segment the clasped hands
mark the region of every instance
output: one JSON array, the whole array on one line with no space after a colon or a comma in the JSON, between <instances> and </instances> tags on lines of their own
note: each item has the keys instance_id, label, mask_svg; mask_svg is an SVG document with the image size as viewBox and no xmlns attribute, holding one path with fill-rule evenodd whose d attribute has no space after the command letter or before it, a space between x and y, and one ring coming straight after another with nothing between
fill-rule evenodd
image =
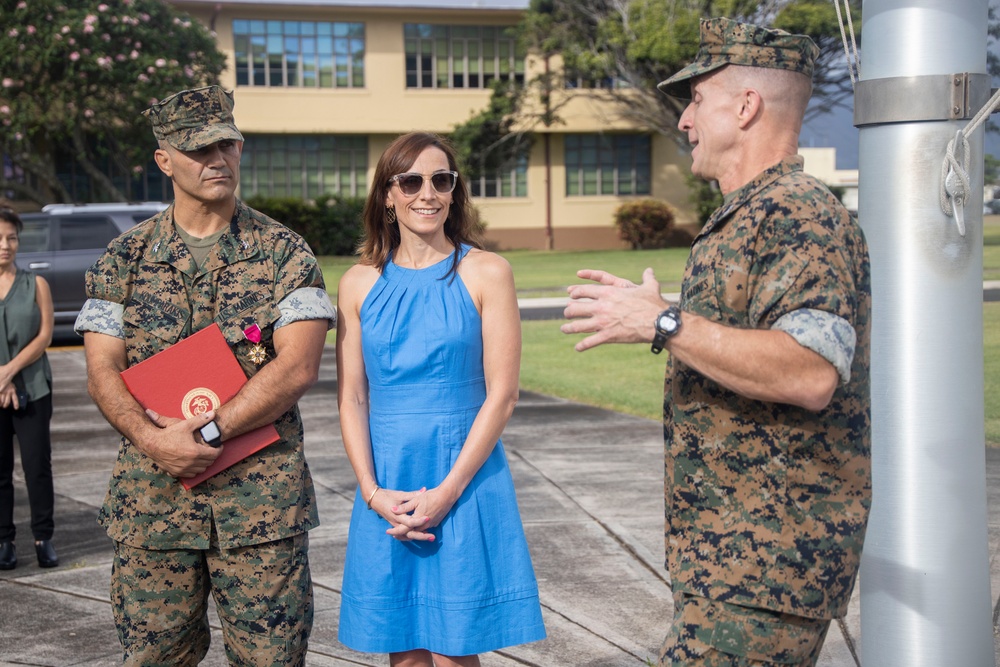
<instances>
[{"instance_id":1,"label":"clasped hands","mask_svg":"<svg viewBox=\"0 0 1000 667\"><path fill-rule=\"evenodd\" d=\"M424 487L416 491L408 492L380 488L372 499L371 508L390 523L390 528L386 530L386 534L400 541L427 541L432 542L437 538L429 530L439 525L450 510L454 503L440 487L428 490Z\"/></svg>"},{"instance_id":2,"label":"clasped hands","mask_svg":"<svg viewBox=\"0 0 1000 667\"><path fill-rule=\"evenodd\" d=\"M177 478L190 478L205 471L223 451L224 445L216 448L204 444L198 431L216 416L213 410L185 419L168 417L147 409L146 414L154 425L159 429L153 438L140 445L136 443L140 450L168 474Z\"/></svg>"}]
</instances>

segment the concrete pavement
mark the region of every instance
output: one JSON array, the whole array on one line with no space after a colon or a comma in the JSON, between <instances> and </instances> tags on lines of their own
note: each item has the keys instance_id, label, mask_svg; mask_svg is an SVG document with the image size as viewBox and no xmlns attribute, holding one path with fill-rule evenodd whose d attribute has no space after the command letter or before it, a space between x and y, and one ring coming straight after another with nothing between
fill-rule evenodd
<instances>
[{"instance_id":1,"label":"concrete pavement","mask_svg":"<svg viewBox=\"0 0 1000 667\"><path fill-rule=\"evenodd\" d=\"M660 423L525 392L503 437L539 582L548 639L482 656L485 667L621 667L651 664L672 617L669 579L663 567L662 434ZM118 439L86 395L84 355L80 348L56 348L49 354L55 377L53 433L57 528L54 540L62 562L58 568L43 571L37 567L28 528L28 504L18 461L15 472L18 569L0 573L0 665L75 666L93 667L121 664L108 596L112 544L95 522L116 453ZM316 483L322 526L311 533L311 560L316 596L316 615L308 665L386 665L386 656L359 654L339 645L336 636L343 557L355 482L341 443L336 406L336 375L333 348L327 347L318 384L300 402L306 426L306 450ZM822 667L857 667L860 648L860 621L857 589L847 618L832 627L820 661ZM1000 579L1000 451L987 450L991 568L995 605ZM213 644L204 666L226 666L217 619L212 609Z\"/></svg>"}]
</instances>

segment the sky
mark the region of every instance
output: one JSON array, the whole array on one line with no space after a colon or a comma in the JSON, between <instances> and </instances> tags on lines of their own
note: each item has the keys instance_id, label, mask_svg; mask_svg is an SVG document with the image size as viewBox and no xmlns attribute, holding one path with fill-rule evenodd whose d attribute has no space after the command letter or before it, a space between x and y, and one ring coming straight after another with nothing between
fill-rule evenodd
<instances>
[{"instance_id":1,"label":"sky","mask_svg":"<svg viewBox=\"0 0 1000 667\"><path fill-rule=\"evenodd\" d=\"M836 147L836 168L841 169L856 169L858 165L858 150L859 130L853 126L853 109L839 109L820 116L805 124L801 133L799 145L803 147ZM986 134L985 152L1000 158L1000 132L994 131ZM1000 114L993 114L992 122L1000 126ZM995 80L992 86L997 86L999 82Z\"/></svg>"},{"instance_id":2,"label":"sky","mask_svg":"<svg viewBox=\"0 0 1000 667\"><path fill-rule=\"evenodd\" d=\"M837 109L828 113L818 116L805 124L800 135L799 146L813 148L832 147L836 148L836 168L841 169L856 169L858 161L858 140L859 134L857 128L853 127L853 111L848 109Z\"/></svg>"},{"instance_id":3,"label":"sky","mask_svg":"<svg viewBox=\"0 0 1000 667\"><path fill-rule=\"evenodd\" d=\"M851 109L838 109L828 114L824 114L805 124L800 135L800 147L833 147L837 149L836 165L838 169L856 169L858 165L858 146L859 130L853 126L853 100L848 100ZM986 131L985 152L1000 159L1000 129L996 131ZM988 49L994 53L1000 55L1000 43L988 37ZM1000 112L992 115L992 122L1000 128ZM1000 9L1000 0L989 0L989 6ZM1000 78L994 77L992 83L994 90L1000 85Z\"/></svg>"}]
</instances>

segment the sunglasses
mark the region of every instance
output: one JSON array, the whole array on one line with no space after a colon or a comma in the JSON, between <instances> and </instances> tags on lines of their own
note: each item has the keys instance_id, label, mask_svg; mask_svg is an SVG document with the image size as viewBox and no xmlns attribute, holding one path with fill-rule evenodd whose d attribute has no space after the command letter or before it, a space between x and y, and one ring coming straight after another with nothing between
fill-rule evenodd
<instances>
[{"instance_id":1,"label":"sunglasses","mask_svg":"<svg viewBox=\"0 0 1000 667\"><path fill-rule=\"evenodd\" d=\"M422 189L427 176L413 172L394 175L389 179L390 183L395 182L404 195L411 196L418 194ZM457 182L457 171L440 171L429 175L433 189L440 194L449 194L455 189Z\"/></svg>"}]
</instances>

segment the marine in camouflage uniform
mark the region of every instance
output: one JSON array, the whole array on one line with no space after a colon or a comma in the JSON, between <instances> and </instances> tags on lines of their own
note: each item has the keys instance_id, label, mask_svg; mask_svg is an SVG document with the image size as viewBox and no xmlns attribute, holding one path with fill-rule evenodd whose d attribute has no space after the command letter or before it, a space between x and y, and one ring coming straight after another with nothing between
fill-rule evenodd
<instances>
[{"instance_id":1,"label":"marine in camouflage uniform","mask_svg":"<svg viewBox=\"0 0 1000 667\"><path fill-rule=\"evenodd\" d=\"M109 420L124 436L99 520L116 544L111 596L127 665L195 665L206 655L209 643L207 595L215 595L229 659L235 665L302 665L313 618L307 531L319 525L313 484L303 452L303 426L295 401L314 379L323 337L336 319L315 257L300 236L234 198L242 136L233 123L231 94L213 86L172 95L147 112L163 153L173 147L171 166L177 199L167 210L117 237L86 275L88 298L75 326L85 337L92 395ZM260 404L272 412L280 440L187 491L151 452L151 444L136 444L149 432L119 416L122 411L148 420L110 368L134 365L213 323L218 324L249 380L238 396L214 413L225 439L270 421L251 409ZM223 212L229 222L217 221L218 230L201 240L177 222L183 205L194 203ZM192 173L210 177L230 173L221 195L208 197L186 178ZM198 442L196 429L206 422L196 415L185 428L191 443L211 463L218 451ZM266 357L258 366L245 330L258 326ZM305 379L288 389L275 374L296 375L282 364L313 365L301 371ZM229 412L249 388L259 403L243 403ZM194 156L195 172L181 173L181 161ZM170 424L162 416L152 422L166 436ZM306 322L310 333L300 338Z\"/></svg>"},{"instance_id":2,"label":"marine in camouflage uniform","mask_svg":"<svg viewBox=\"0 0 1000 667\"><path fill-rule=\"evenodd\" d=\"M871 498L869 380L870 280L867 247L859 225L821 182L803 172L801 158L790 153L741 180L728 177L744 132L767 131L740 125L723 110L743 75L747 81L738 96L759 81L759 69L803 74L803 110L817 50L809 38L722 19L701 22L701 50L692 64L658 86L668 94L694 99L678 125L696 141L694 170L702 176L718 178L726 198L694 241L684 276L675 331L661 334L657 342L671 352L664 392L666 554L675 600L674 623L661 651L660 665L815 665L831 620L845 613L857 574ZM806 351L831 379L826 401L783 399L781 392L756 387L708 351L713 343L690 343L696 330L705 337L716 336L755 356L754 341L766 339L723 337L738 332L783 332L796 352ZM609 286L622 301L621 313L663 303L650 271L640 287L608 275L583 273L608 287L571 288L571 297L606 299ZM575 304L567 308L567 317L591 317L590 323L563 325L566 331L603 331L595 342L636 342L601 321L603 306ZM736 72L712 89L701 83L727 65ZM759 119L752 107L747 101L740 120ZM796 385L795 366L789 366L787 384Z\"/></svg>"}]
</instances>

